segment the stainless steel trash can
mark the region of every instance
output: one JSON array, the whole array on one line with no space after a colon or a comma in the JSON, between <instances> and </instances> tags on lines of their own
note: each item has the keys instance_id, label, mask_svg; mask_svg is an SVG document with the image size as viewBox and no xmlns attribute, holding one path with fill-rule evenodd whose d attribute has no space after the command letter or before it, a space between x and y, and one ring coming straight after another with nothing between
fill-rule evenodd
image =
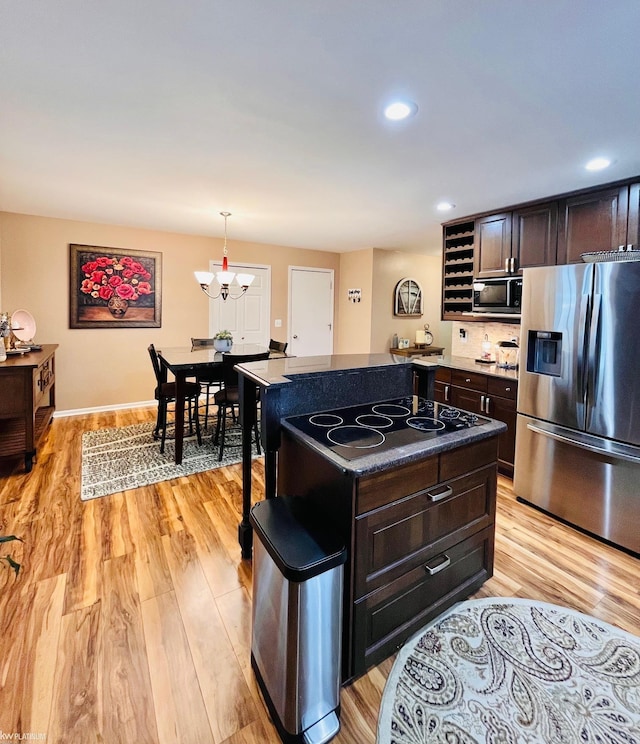
<instances>
[{"instance_id":1,"label":"stainless steel trash can","mask_svg":"<svg viewBox=\"0 0 640 744\"><path fill-rule=\"evenodd\" d=\"M307 744L324 744L339 732L343 568L346 558L346 548L334 531L323 525L311 506L302 498L278 497L257 503L251 510L250 521L254 529L251 663L272 718L283 742L303 742Z\"/></svg>"}]
</instances>

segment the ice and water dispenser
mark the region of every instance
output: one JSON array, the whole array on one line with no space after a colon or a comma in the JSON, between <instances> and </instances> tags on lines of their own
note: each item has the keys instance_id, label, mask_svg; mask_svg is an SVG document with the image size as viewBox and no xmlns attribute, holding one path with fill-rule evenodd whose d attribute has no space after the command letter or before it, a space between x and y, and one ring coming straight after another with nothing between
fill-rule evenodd
<instances>
[{"instance_id":1,"label":"ice and water dispenser","mask_svg":"<svg viewBox=\"0 0 640 744\"><path fill-rule=\"evenodd\" d=\"M540 374L561 377L562 341L562 333L553 331L535 330L528 330L528 348L526 364L527 371Z\"/></svg>"}]
</instances>

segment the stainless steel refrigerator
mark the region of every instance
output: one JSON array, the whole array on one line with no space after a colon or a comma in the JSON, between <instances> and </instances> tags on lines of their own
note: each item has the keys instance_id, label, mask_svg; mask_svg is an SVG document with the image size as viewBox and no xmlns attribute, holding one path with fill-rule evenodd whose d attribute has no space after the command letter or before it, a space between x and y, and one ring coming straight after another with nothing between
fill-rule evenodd
<instances>
[{"instance_id":1,"label":"stainless steel refrigerator","mask_svg":"<svg viewBox=\"0 0 640 744\"><path fill-rule=\"evenodd\" d=\"M515 495L569 522L633 552L640 553L640 262L608 262L524 269L514 487Z\"/></svg>"}]
</instances>

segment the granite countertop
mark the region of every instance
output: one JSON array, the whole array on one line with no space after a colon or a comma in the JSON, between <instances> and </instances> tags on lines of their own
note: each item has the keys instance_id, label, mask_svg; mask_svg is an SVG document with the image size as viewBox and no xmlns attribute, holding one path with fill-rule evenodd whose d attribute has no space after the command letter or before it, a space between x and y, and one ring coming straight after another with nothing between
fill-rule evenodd
<instances>
[{"instance_id":1,"label":"granite countertop","mask_svg":"<svg viewBox=\"0 0 640 744\"><path fill-rule=\"evenodd\" d=\"M282 427L307 446L317 452L343 472L358 476L363 476L400 466L501 434L508 427L502 422L491 420L484 424L440 435L378 453L364 455L354 460L347 460L315 440L284 419L281 423Z\"/></svg>"},{"instance_id":2,"label":"granite countertop","mask_svg":"<svg viewBox=\"0 0 640 744\"><path fill-rule=\"evenodd\" d=\"M409 358L396 356L389 353L380 353L376 354L346 354L304 357L290 357L243 363L237 366L240 371L261 387L284 385L290 382L292 377L300 377L306 375L312 376L329 372L347 372L365 369L410 365L416 361ZM437 363L431 366L437 367Z\"/></svg>"},{"instance_id":3,"label":"granite countertop","mask_svg":"<svg viewBox=\"0 0 640 744\"><path fill-rule=\"evenodd\" d=\"M499 368L496 363L490 364L477 363L474 359L465 357L446 355L438 359L437 363L441 366L450 368L479 373L511 380L518 380L518 370Z\"/></svg>"}]
</instances>

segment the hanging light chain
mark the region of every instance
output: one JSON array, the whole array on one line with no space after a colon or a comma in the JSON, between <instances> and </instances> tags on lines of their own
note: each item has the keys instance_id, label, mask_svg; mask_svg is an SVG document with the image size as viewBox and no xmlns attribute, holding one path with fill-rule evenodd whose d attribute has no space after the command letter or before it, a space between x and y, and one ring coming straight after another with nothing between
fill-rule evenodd
<instances>
[{"instance_id":1,"label":"hanging light chain","mask_svg":"<svg viewBox=\"0 0 640 744\"><path fill-rule=\"evenodd\" d=\"M219 213L224 219L224 237L223 256L228 256L227 245L227 218L232 214L229 212L224 211Z\"/></svg>"}]
</instances>

